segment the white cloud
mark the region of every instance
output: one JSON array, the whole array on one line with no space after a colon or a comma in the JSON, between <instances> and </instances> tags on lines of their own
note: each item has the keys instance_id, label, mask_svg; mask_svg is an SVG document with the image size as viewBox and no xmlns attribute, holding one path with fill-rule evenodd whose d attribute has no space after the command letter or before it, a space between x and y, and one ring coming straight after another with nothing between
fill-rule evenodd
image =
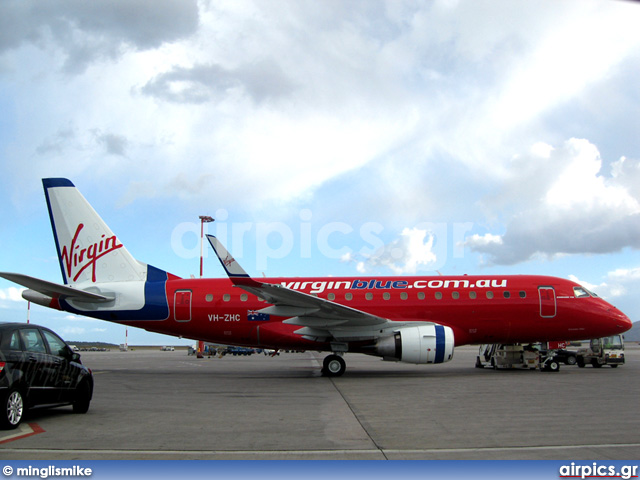
<instances>
[{"instance_id":1,"label":"white cloud","mask_svg":"<svg viewBox=\"0 0 640 480\"><path fill-rule=\"evenodd\" d=\"M22 297L22 292L26 289L22 288L13 287L9 287L4 289L0 289L0 302L4 303L5 302L24 302L24 299Z\"/></svg>"},{"instance_id":2,"label":"white cloud","mask_svg":"<svg viewBox=\"0 0 640 480\"><path fill-rule=\"evenodd\" d=\"M624 58L637 48L639 39L635 31L637 19L637 6L630 2L608 2L587 1L574 3L566 2L559 8L569 8L553 19L549 19L549 27L532 47L506 78L505 87L501 92L493 108L494 126L501 128L512 128L519 123L527 121L579 94L592 84L601 80ZM559 25L563 13L568 14L572 20ZM571 8L579 5L578 9Z\"/></svg>"},{"instance_id":3,"label":"white cloud","mask_svg":"<svg viewBox=\"0 0 640 480\"><path fill-rule=\"evenodd\" d=\"M606 299L613 300L628 296L634 304L640 289L640 267L626 269L623 268L608 272L604 280L599 284L594 284L580 279L574 275L568 275L570 279L582 285L591 291Z\"/></svg>"},{"instance_id":4,"label":"white cloud","mask_svg":"<svg viewBox=\"0 0 640 480\"><path fill-rule=\"evenodd\" d=\"M618 215L633 215L640 212L640 205L637 199L632 196L626 187L618 184L615 180L607 179L600 174L602 167L602 160L597 147L586 140L576 139L570 139L565 145L565 166L558 173L553 184L544 197L544 203L550 210L557 209L565 211L576 210L591 213L595 210L608 209L615 210ZM617 178L622 179L619 173Z\"/></svg>"},{"instance_id":5,"label":"white cloud","mask_svg":"<svg viewBox=\"0 0 640 480\"><path fill-rule=\"evenodd\" d=\"M464 245L472 247L485 247L493 245L503 245L503 240L501 236L488 233L483 235L475 234L471 235L466 241Z\"/></svg>"},{"instance_id":6,"label":"white cloud","mask_svg":"<svg viewBox=\"0 0 640 480\"><path fill-rule=\"evenodd\" d=\"M25 0L20 2L3 2L0 8L0 52L17 48L23 44L33 43L42 48L51 48L50 43L63 50L65 56L64 69L68 72L78 73L84 71L92 62L108 59L116 59L129 48L140 50L158 48L164 43L187 37L196 31L198 24L198 11L196 0L185 0L178 2L167 0L154 0L152 7L147 0L132 0L116 5L108 0L95 0L91 2L72 0L56 3L43 3L36 0Z\"/></svg>"},{"instance_id":7,"label":"white cloud","mask_svg":"<svg viewBox=\"0 0 640 480\"><path fill-rule=\"evenodd\" d=\"M505 183L502 193L487 201L493 208L500 207L511 214L507 219L506 232L498 237L491 234L473 236L465 244L474 250L489 254L493 262L499 264L514 264L539 255L550 257L567 254L616 252L625 247L640 248L640 198L635 197L622 168L618 164L614 165L615 176L604 176L601 171L602 161L598 149L588 141L580 139L571 139L542 157L530 154L517 160L524 169L513 169L511 176Z\"/></svg>"},{"instance_id":8,"label":"white cloud","mask_svg":"<svg viewBox=\"0 0 640 480\"><path fill-rule=\"evenodd\" d=\"M502 248L512 248L508 238L532 223L560 221L549 207L602 213L604 207L631 212L637 203L640 173L632 174L633 160L621 161L611 179L594 172L601 162L586 145L576 145L582 156L554 150L546 135L523 139L522 125L537 133L540 119L615 74L615 68L634 56L640 37L635 28L640 10L622 2L545 2L477 1L344 3L282 2L279 8L259 2L160 2L146 25L134 14L146 4L141 0L118 6L102 0L87 6L76 0L38 11L32 2L0 8L6 29L0 28L0 54L9 67L3 77L19 115L9 120L16 132L7 143L8 158L24 158L9 173L18 205L25 186L35 176L71 176L80 188L111 196L110 203L121 207L137 200L174 197L200 204L241 206L256 210L312 198L320 188L351 174L357 178L353 195L372 197L363 212L383 212L385 224L405 214L414 224L430 215L467 216L481 192L502 187L503 197L525 209L527 217L518 218L513 207ZM494 237L470 239L485 249L498 247ZM484 215L504 218L505 214L486 201ZM542 213L531 206L540 201L550 206ZM517 262L523 256L515 253L503 261ZM331 198L324 199L323 208L331 208Z\"/></svg>"},{"instance_id":9,"label":"white cloud","mask_svg":"<svg viewBox=\"0 0 640 480\"><path fill-rule=\"evenodd\" d=\"M611 272L609 272L608 277L615 281L623 283L626 282L636 281L640 280L640 266L635 268L627 269L617 269Z\"/></svg>"},{"instance_id":10,"label":"white cloud","mask_svg":"<svg viewBox=\"0 0 640 480\"><path fill-rule=\"evenodd\" d=\"M422 271L434 270L437 266L438 258L434 250L434 244L436 237L432 231L415 227L413 228L404 228L399 237L380 248L372 254L354 254L350 253L342 256L341 261L356 262L356 270L361 273L367 273L380 267L389 268L395 275L412 274Z\"/></svg>"},{"instance_id":11,"label":"white cloud","mask_svg":"<svg viewBox=\"0 0 640 480\"><path fill-rule=\"evenodd\" d=\"M137 13L148 4L141 0L116 5L102 0L87 5L77 0L35 9L32 2L0 7L6 28L0 28L0 52L15 60L14 85L29 84L28 94L14 96L26 121L15 123L21 141L9 148L12 158L30 158L35 147L41 156L13 173L21 178L65 174L117 184L120 204L167 195L219 202L223 199L240 205L282 202L307 196L323 184L388 156L403 187L390 186L397 197L411 196L426 200L430 194L416 179L415 172L441 173L440 156L490 178L504 172L509 135L518 122L529 121L580 94L587 86L602 80L640 41L634 30L620 27L637 20L630 7L596 1L523 3L501 2L384 3L330 2L324 4L283 2L276 7L258 2L155 2L152 16L143 22ZM52 49L69 74L63 83L51 67ZM209 179L204 186L178 180L185 176ZM397 168L398 152L412 160L402 159L406 169ZM117 173L127 168L128 184Z\"/></svg>"}]
</instances>

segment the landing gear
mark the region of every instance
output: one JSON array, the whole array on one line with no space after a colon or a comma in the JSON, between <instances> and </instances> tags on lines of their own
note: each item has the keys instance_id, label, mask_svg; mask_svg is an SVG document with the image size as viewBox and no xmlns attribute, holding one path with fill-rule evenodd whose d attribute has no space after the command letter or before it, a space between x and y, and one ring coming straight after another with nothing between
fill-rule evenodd
<instances>
[{"instance_id":1,"label":"landing gear","mask_svg":"<svg viewBox=\"0 0 640 480\"><path fill-rule=\"evenodd\" d=\"M541 369L541 370L551 372L558 372L560 368L560 364L554 359L549 359L546 363L542 364L544 365Z\"/></svg>"},{"instance_id":2,"label":"landing gear","mask_svg":"<svg viewBox=\"0 0 640 480\"><path fill-rule=\"evenodd\" d=\"M324 359L323 364L322 372L323 376L327 376L332 377L339 376L343 375L346 369L346 364L342 357L335 354L331 354Z\"/></svg>"}]
</instances>

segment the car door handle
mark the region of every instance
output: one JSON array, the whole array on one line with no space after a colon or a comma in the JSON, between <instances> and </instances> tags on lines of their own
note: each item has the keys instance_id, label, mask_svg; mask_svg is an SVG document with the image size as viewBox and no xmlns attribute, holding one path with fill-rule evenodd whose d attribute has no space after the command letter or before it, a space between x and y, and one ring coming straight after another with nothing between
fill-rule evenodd
<instances>
[{"instance_id":1,"label":"car door handle","mask_svg":"<svg viewBox=\"0 0 640 480\"><path fill-rule=\"evenodd\" d=\"M34 363L38 361L37 357L33 356L29 356L28 360L30 361L28 362L34 362Z\"/></svg>"}]
</instances>

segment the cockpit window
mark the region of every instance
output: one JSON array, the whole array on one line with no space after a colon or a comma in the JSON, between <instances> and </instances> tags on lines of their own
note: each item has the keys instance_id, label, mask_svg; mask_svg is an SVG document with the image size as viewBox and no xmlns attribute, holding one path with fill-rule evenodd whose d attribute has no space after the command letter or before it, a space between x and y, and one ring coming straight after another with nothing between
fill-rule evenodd
<instances>
[{"instance_id":1,"label":"cockpit window","mask_svg":"<svg viewBox=\"0 0 640 480\"><path fill-rule=\"evenodd\" d=\"M592 295L591 294L588 290L583 287L573 287L575 297L578 298L584 298L589 297Z\"/></svg>"}]
</instances>

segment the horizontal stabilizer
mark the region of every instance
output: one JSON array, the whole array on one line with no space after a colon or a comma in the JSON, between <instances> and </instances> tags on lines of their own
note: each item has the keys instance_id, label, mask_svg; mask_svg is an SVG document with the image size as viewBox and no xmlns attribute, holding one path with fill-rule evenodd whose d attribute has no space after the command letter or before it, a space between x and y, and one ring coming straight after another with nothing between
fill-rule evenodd
<instances>
[{"instance_id":1,"label":"horizontal stabilizer","mask_svg":"<svg viewBox=\"0 0 640 480\"><path fill-rule=\"evenodd\" d=\"M14 273L0 272L0 276L6 279L47 296L53 298L71 299L80 302L96 303L112 301L114 299L98 294L89 292L75 288L39 279L21 274Z\"/></svg>"}]
</instances>

